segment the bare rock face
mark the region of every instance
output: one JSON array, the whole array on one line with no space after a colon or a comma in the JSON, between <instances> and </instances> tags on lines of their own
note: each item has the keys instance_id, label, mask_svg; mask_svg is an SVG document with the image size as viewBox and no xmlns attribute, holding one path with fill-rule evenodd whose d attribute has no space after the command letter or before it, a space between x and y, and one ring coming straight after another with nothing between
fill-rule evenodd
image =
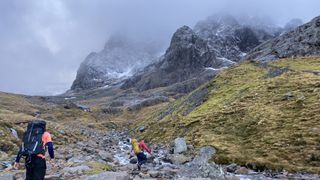
<instances>
[{"instance_id":1,"label":"bare rock face","mask_svg":"<svg viewBox=\"0 0 320 180\"><path fill-rule=\"evenodd\" d=\"M276 36L276 33L269 33L259 28L260 26L255 27L253 23L249 25L244 23L240 23L233 17L229 15L222 15L218 15L212 16L205 20L200 22L192 29L187 26L180 27L174 34L171 40L170 46L158 62L151 65L146 68L125 81L121 88L124 89L134 88L139 91L143 91L161 87L165 87L172 92L187 93L195 89L215 76L219 70L229 67L238 62L251 50L266 40Z\"/></svg>"},{"instance_id":2,"label":"bare rock face","mask_svg":"<svg viewBox=\"0 0 320 180\"><path fill-rule=\"evenodd\" d=\"M116 84L120 82L126 78L131 76L141 68L142 68L154 61L159 50L156 44L131 39L123 35L117 35L115 36L111 36L107 43L102 51L98 53L94 52L88 55L85 60L80 66L78 70L76 78L72 85L71 90L83 90L97 88L109 85Z\"/></svg>"},{"instance_id":3,"label":"bare rock face","mask_svg":"<svg viewBox=\"0 0 320 180\"><path fill-rule=\"evenodd\" d=\"M159 87L166 87L176 83L180 83L191 79L199 77L199 82L201 78L198 76L204 77L204 72L212 74L203 81L206 81L212 77L217 69L229 66L234 63L228 60L215 58L217 57L213 49L209 46L208 42L200 37L190 28L186 26L183 26L175 32L172 38L170 46L167 50L165 54L159 62L152 65L148 67L141 72L137 74L133 77L127 80L122 87L123 89L127 89L134 86L137 90L142 91Z\"/></svg>"},{"instance_id":4,"label":"bare rock face","mask_svg":"<svg viewBox=\"0 0 320 180\"><path fill-rule=\"evenodd\" d=\"M320 55L320 15L308 23L298 27L293 30L283 34L260 45L251 51L244 59L256 60L261 61L270 61L275 60L281 58L304 56Z\"/></svg>"},{"instance_id":5,"label":"bare rock face","mask_svg":"<svg viewBox=\"0 0 320 180\"><path fill-rule=\"evenodd\" d=\"M267 25L263 25L259 24L257 19L252 19L246 18L246 21L241 19L237 19L231 15L223 14L218 14L211 16L205 20L198 22L194 29L197 34L204 39L207 39L211 48L214 50L218 58L224 58L233 61L238 62L245 54L264 41L276 36L275 30L273 31L268 31L264 30ZM272 26L274 30L277 28Z\"/></svg>"}]
</instances>

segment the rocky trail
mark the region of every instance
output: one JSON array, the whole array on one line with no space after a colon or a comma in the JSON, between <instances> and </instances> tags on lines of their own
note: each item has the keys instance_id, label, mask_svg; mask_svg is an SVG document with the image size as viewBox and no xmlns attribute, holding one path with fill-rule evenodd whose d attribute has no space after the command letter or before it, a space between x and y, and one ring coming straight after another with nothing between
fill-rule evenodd
<instances>
[{"instance_id":1,"label":"rocky trail","mask_svg":"<svg viewBox=\"0 0 320 180\"><path fill-rule=\"evenodd\" d=\"M131 150L131 145L126 141L130 137L129 133L113 130L107 133L99 132L89 128L83 128L83 133L88 135L90 140L64 146L59 146L56 150L55 154L56 158L54 167L47 161L47 180L70 179L84 179L88 180L111 179L118 179L122 180L131 179L191 179L195 178L212 179L307 179L318 179L319 177L314 175L290 174L285 172L274 174L263 172L256 172L252 170L232 164L227 166L214 164L213 162L208 162L217 151L211 147L202 147L198 153L191 144L187 146L183 138L177 138L172 145L154 145L150 146L153 154L153 158L149 158L148 162L141 167L143 168L139 171L136 164L137 161ZM7 168L0 171L0 179L24 179L24 170L13 170L10 166L10 162L1 162L1 164L6 164Z\"/></svg>"}]
</instances>

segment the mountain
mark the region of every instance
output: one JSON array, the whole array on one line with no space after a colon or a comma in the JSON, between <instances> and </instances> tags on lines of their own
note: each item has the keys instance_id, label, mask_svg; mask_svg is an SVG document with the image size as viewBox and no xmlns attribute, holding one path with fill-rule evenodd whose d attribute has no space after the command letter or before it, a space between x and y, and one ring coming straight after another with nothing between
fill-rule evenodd
<instances>
[{"instance_id":1,"label":"mountain","mask_svg":"<svg viewBox=\"0 0 320 180\"><path fill-rule=\"evenodd\" d=\"M142 91L159 87L165 87L195 78L199 81L200 84L212 78L213 74L219 69L232 65L234 62L221 58L217 58L213 49L209 46L208 41L200 37L190 28L186 26L183 26L176 31L173 36L170 45L165 54L158 63L156 63L148 67L143 71L137 74L125 82L122 88L127 89L134 86L138 91Z\"/></svg>"},{"instance_id":2,"label":"mountain","mask_svg":"<svg viewBox=\"0 0 320 180\"><path fill-rule=\"evenodd\" d=\"M260 45L252 50L244 59L248 59L262 61L269 61L281 58L301 56L305 56L320 55L320 15L309 22L279 36L275 38L265 42Z\"/></svg>"},{"instance_id":3,"label":"mountain","mask_svg":"<svg viewBox=\"0 0 320 180\"><path fill-rule=\"evenodd\" d=\"M169 87L172 91L185 93L191 91L209 80L220 70L230 66L240 61L244 55L262 42L275 36L259 29L239 23L235 18L229 15L214 15L203 21L201 21L192 29L186 26L179 28L173 35L170 46L160 60L137 73L132 77L126 80L122 86L122 89L134 88L139 91L143 91L161 87Z\"/></svg>"},{"instance_id":4,"label":"mountain","mask_svg":"<svg viewBox=\"0 0 320 180\"><path fill-rule=\"evenodd\" d=\"M78 70L76 78L72 85L71 90L83 90L102 87L110 85L119 83L124 79L131 76L141 68L142 68L154 61L156 57L160 50L159 46L155 43L136 40L129 38L124 35L112 35L102 51L98 53L94 52L89 54L86 58L84 62L82 62Z\"/></svg>"},{"instance_id":5,"label":"mountain","mask_svg":"<svg viewBox=\"0 0 320 180\"><path fill-rule=\"evenodd\" d=\"M243 56L248 52L261 43L267 40L276 36L276 33L273 32L276 28L272 25L267 26L267 25L262 26L257 20L248 20L244 21L240 19L238 20L234 17L230 15L222 14L218 14L209 17L205 20L197 23L194 29L197 34L202 38L208 40L209 44L215 51L218 57L225 58L236 62L240 61Z\"/></svg>"},{"instance_id":6,"label":"mountain","mask_svg":"<svg viewBox=\"0 0 320 180\"><path fill-rule=\"evenodd\" d=\"M291 20L284 26L285 31L290 31L303 24L303 21L300 19L296 18Z\"/></svg>"}]
</instances>

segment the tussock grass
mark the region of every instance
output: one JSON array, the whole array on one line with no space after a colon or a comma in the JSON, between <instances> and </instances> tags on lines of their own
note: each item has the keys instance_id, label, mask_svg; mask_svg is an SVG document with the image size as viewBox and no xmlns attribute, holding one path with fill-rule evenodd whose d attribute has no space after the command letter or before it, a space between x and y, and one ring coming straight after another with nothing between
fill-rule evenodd
<instances>
[{"instance_id":1,"label":"tussock grass","mask_svg":"<svg viewBox=\"0 0 320 180\"><path fill-rule=\"evenodd\" d=\"M260 169L269 169L320 173L320 90L320 76L312 72L320 70L320 58L314 57L307 58L287 59L277 61L265 66L252 62L247 62L223 71L209 83L165 108L161 112L146 119L145 123L150 127L142 134L142 138L157 142L170 141L179 136L184 136L192 143L199 147L210 144L219 150L214 160L219 163L236 163L249 166L254 164ZM203 103L187 114L183 114L190 104L189 100L191 95L204 90L208 90L208 97ZM268 78L268 73L276 68L285 68L289 70ZM158 118L160 113L171 111L169 114L160 120Z\"/></svg>"}]
</instances>

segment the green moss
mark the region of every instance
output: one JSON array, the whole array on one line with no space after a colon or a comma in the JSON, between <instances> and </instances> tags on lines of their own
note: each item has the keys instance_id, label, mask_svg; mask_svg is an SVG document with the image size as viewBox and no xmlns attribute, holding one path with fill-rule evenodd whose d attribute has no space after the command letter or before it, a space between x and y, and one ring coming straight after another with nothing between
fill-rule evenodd
<instances>
[{"instance_id":1,"label":"green moss","mask_svg":"<svg viewBox=\"0 0 320 180\"><path fill-rule=\"evenodd\" d=\"M277 67L286 67L292 70L301 71L320 71L320 62L318 57L303 57L305 58L291 59L284 59L279 61L275 61L275 62L271 64Z\"/></svg>"},{"instance_id":2,"label":"green moss","mask_svg":"<svg viewBox=\"0 0 320 180\"><path fill-rule=\"evenodd\" d=\"M101 173L107 171L111 171L112 169L112 167L106 164L98 162L93 162L93 161L86 164L92 169L86 173L88 174L86 175L93 175Z\"/></svg>"}]
</instances>

